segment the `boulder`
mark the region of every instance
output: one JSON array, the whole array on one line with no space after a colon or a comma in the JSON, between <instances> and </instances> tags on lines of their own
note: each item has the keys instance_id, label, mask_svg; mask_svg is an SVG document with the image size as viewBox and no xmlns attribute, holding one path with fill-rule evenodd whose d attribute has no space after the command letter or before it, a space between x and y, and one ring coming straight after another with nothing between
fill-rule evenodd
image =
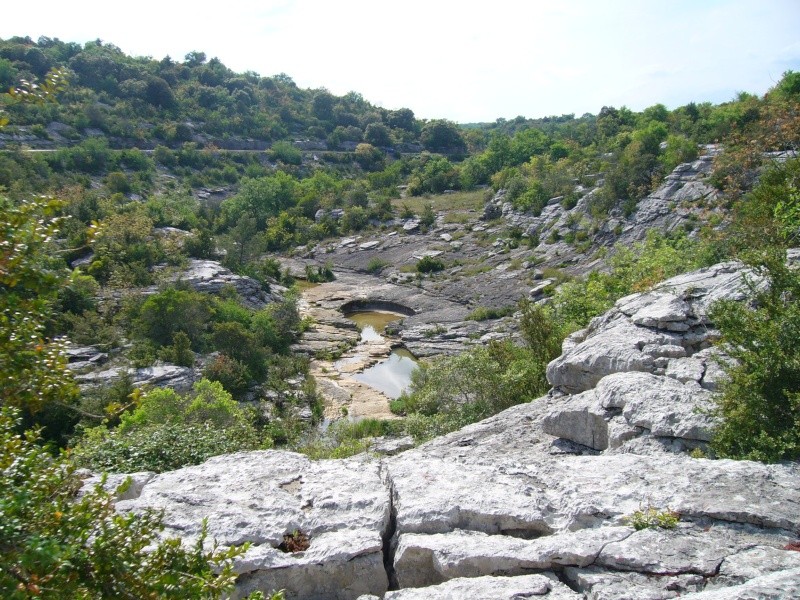
<instances>
[{"instance_id":1,"label":"boulder","mask_svg":"<svg viewBox=\"0 0 800 600\"><path fill-rule=\"evenodd\" d=\"M713 303L721 299L742 300L745 294L744 274L748 273L737 263L723 263L718 265L672 278L658 285L650 292L631 295L618 300L610 311L592 321L587 329L566 341L563 354L548 365L547 372L548 381L555 387L572 395L592 388L604 377L612 373L638 371L663 375L670 360L689 357L709 347L718 335L708 321L707 313ZM671 376L688 381L700 370L704 371L710 357L706 354L698 356L699 363L673 363L670 372Z\"/></svg>"}]
</instances>

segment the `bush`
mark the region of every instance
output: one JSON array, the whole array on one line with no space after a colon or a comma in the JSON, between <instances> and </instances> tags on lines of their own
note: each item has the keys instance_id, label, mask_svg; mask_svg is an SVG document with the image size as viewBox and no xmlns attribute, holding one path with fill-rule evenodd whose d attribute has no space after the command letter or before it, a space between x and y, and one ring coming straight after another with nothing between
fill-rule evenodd
<instances>
[{"instance_id":1,"label":"bush","mask_svg":"<svg viewBox=\"0 0 800 600\"><path fill-rule=\"evenodd\" d=\"M416 414L417 423L412 419L410 433L419 439L424 439L429 435L425 431L442 434L487 417L515 404L527 402L543 394L549 388L544 375L547 362L540 361L531 350L515 346L511 341L491 342L488 346L473 348L457 356L441 358L420 366L412 375L411 391L401 397L406 415Z\"/></svg>"},{"instance_id":2,"label":"bush","mask_svg":"<svg viewBox=\"0 0 800 600\"><path fill-rule=\"evenodd\" d=\"M327 262L324 266L318 266L315 268L311 265L306 265L305 272L306 280L311 283L321 283L333 281L335 280L335 276L333 272L331 263Z\"/></svg>"},{"instance_id":3,"label":"bush","mask_svg":"<svg viewBox=\"0 0 800 600\"><path fill-rule=\"evenodd\" d=\"M387 266L391 263L379 258L375 257L368 262L366 269L368 273L373 274L378 274Z\"/></svg>"},{"instance_id":4,"label":"bush","mask_svg":"<svg viewBox=\"0 0 800 600\"><path fill-rule=\"evenodd\" d=\"M75 467L62 457L54 458L36 443L36 435L30 432L20 437L16 432L19 425L13 413L5 409L0 414L0 544L0 593L7 599L41 598L219 598L233 588L235 579L231 561L247 548L205 551L205 529L195 545L187 548L177 539L160 539L161 515L153 512L123 514L116 512L111 494L98 486L78 498L77 493L83 482L75 475Z\"/></svg>"},{"instance_id":5,"label":"bush","mask_svg":"<svg viewBox=\"0 0 800 600\"><path fill-rule=\"evenodd\" d=\"M713 306L710 317L721 333L723 350L736 361L726 366L728 376L717 399L717 413L723 419L715 434L712 446L718 456L771 462L800 459L800 301L800 272L784 264L784 253L780 250L774 250L762 258L754 267L769 283L769 289L750 288L751 306L731 301L723 301Z\"/></svg>"},{"instance_id":6,"label":"bush","mask_svg":"<svg viewBox=\"0 0 800 600\"><path fill-rule=\"evenodd\" d=\"M515 306L511 306L499 308L493 308L480 306L475 309L467 316L467 320L480 321L495 319L498 319L513 314L515 310Z\"/></svg>"},{"instance_id":7,"label":"bush","mask_svg":"<svg viewBox=\"0 0 800 600\"><path fill-rule=\"evenodd\" d=\"M659 510L649 505L648 507L634 512L632 515L624 518L625 522L633 527L637 531L651 528L674 529L677 525L681 516L677 513L668 509L663 510Z\"/></svg>"},{"instance_id":8,"label":"bush","mask_svg":"<svg viewBox=\"0 0 800 600\"><path fill-rule=\"evenodd\" d=\"M300 165L302 162L302 152L294 146L291 142L283 141L279 141L274 143L268 152L269 158L274 161L278 161L292 165Z\"/></svg>"},{"instance_id":9,"label":"bush","mask_svg":"<svg viewBox=\"0 0 800 600\"><path fill-rule=\"evenodd\" d=\"M704 265L704 256L699 247L698 243L681 236L670 238L651 230L644 242L634 244L632 248L615 246L615 255L609 260L613 270L609 273L594 271L585 280L565 283L558 289L553 299L556 317L562 323L582 328L593 318L611 308L616 300L631 293L645 291L662 280Z\"/></svg>"},{"instance_id":10,"label":"bush","mask_svg":"<svg viewBox=\"0 0 800 600\"><path fill-rule=\"evenodd\" d=\"M439 259L428 256L425 256L416 263L416 270L420 273L429 273L441 271L445 269L445 264Z\"/></svg>"},{"instance_id":11,"label":"bush","mask_svg":"<svg viewBox=\"0 0 800 600\"><path fill-rule=\"evenodd\" d=\"M163 424L151 424L126 432L99 427L89 430L73 451L75 461L80 465L99 471L119 472L126 473L145 470L163 472L201 463L213 456L241 451L259 449L264 447L252 427L241 425L220 429L210 423L192 424L171 422Z\"/></svg>"},{"instance_id":12,"label":"bush","mask_svg":"<svg viewBox=\"0 0 800 600\"><path fill-rule=\"evenodd\" d=\"M240 362L221 353L210 362L203 371L203 377L213 381L217 381L230 393L237 396L247 391L251 381L251 377L246 366Z\"/></svg>"},{"instance_id":13,"label":"bush","mask_svg":"<svg viewBox=\"0 0 800 600\"><path fill-rule=\"evenodd\" d=\"M150 296L143 302L134 316L133 326L136 333L160 346L165 346L172 343L174 335L179 331L184 332L190 339L194 348L199 349L202 342L202 336L211 317L211 311L207 297L198 292L169 288L159 293Z\"/></svg>"}]
</instances>

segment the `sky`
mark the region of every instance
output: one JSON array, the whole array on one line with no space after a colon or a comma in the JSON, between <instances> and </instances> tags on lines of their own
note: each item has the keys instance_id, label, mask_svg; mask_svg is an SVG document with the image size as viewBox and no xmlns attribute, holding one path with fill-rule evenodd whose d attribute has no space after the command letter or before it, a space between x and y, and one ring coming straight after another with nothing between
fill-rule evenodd
<instances>
[{"instance_id":1,"label":"sky","mask_svg":"<svg viewBox=\"0 0 800 600\"><path fill-rule=\"evenodd\" d=\"M418 118L445 118L462 123L567 114L598 113L603 106L626 106L637 111L660 102L672 109L690 102L725 102L741 91L762 95L788 70L800 70L800 0L484 0L476 3L471 0L228 0L214 3L177 0L131 0L120 2L85 0L12 0L0 12L0 39L14 36L47 37L82 43L98 38L136 56L180 59L191 51L203 51L237 72L252 71L264 76L286 73L302 88L325 88L338 96L356 90L372 103L388 109L411 108Z\"/></svg>"}]
</instances>

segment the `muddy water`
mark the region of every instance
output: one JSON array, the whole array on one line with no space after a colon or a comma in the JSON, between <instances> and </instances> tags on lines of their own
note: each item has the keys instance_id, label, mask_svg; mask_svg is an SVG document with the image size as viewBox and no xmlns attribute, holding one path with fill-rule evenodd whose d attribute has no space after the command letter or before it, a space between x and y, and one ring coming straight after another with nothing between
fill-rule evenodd
<instances>
[{"instance_id":1,"label":"muddy water","mask_svg":"<svg viewBox=\"0 0 800 600\"><path fill-rule=\"evenodd\" d=\"M411 381L411 373L417 368L416 361L412 354L403 348L394 348L388 358L358 373L353 374L352 378L368 385L382 392L390 398L396 398L407 389ZM349 319L355 322L361 329L361 342L379 342L384 341L383 334L387 325L391 322L400 319L402 315L386 311L360 311L344 315Z\"/></svg>"}]
</instances>

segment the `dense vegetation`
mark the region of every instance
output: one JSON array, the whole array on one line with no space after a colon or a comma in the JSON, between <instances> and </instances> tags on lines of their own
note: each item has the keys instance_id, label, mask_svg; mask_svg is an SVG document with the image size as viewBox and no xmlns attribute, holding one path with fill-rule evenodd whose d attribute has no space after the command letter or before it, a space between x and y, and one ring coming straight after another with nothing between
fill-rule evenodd
<instances>
[{"instance_id":1,"label":"dense vegetation","mask_svg":"<svg viewBox=\"0 0 800 600\"><path fill-rule=\"evenodd\" d=\"M366 449L370 437L407 432L424 441L546 392L545 367L559 352L562 338L611 306L616 299L674 274L726 258L742 258L771 284L753 288L751 305L723 303L712 312L726 352L736 360L719 400L720 427L712 449L720 456L771 461L800 458L800 326L798 270L784 266L786 249L797 245L800 228L800 168L795 154L776 162L770 152L796 151L800 136L800 74L789 72L763 99L746 93L721 106L691 103L671 111L659 104L640 112L603 106L599 114L505 121L461 127L446 121L422 122L408 109L388 110L373 106L355 92L338 98L325 90L301 90L286 75L237 74L197 51L179 61L129 57L110 44L0 39L0 87L13 89L0 99L0 312L0 425L1 441L0 588L7 597L113 597L121 580L139 597L217 597L231 586L230 560L241 550L210 552L155 540L160 518L149 514L139 520L114 514L109 494L98 488L77 500L76 465L119 471L173 469L223 452L288 445L316 457L343 456ZM426 364L416 373L411 390L392 405L403 421L336 424L323 439L307 435L322 415L306 359L291 355L290 346L304 329L294 295L253 311L233 287L213 297L191 289L175 276L193 259L217 259L236 272L254 277L265 291L291 281L270 253L415 217L428 229L437 219L428 195L456 190L503 189L516 209L536 215L555 197L567 208L586 196L588 213L569 242L586 252L590 234L611 217L623 219L668 171L716 141L726 147L716 160L713 181L722 193L717 212L691 231L651 235L638 246L611 250L608 270L560 284L548 306L477 307L470 318L481 320L516 314L524 343L496 342ZM123 356L130 370L163 362L201 368L204 378L189 392L135 389L129 376L81 394L67 369L64 348L67 339ZM447 269L444 261L426 256L414 266L419 278ZM258 412L238 401L272 394L274 411ZM328 265L305 273L310 282L333 278ZM522 231L509 231L509 243L520 244ZM299 407L311 405L311 419L299 417ZM376 259L368 270L378 273L387 265ZM28 153L26 145L52 150ZM72 455L53 456L68 445Z\"/></svg>"}]
</instances>

